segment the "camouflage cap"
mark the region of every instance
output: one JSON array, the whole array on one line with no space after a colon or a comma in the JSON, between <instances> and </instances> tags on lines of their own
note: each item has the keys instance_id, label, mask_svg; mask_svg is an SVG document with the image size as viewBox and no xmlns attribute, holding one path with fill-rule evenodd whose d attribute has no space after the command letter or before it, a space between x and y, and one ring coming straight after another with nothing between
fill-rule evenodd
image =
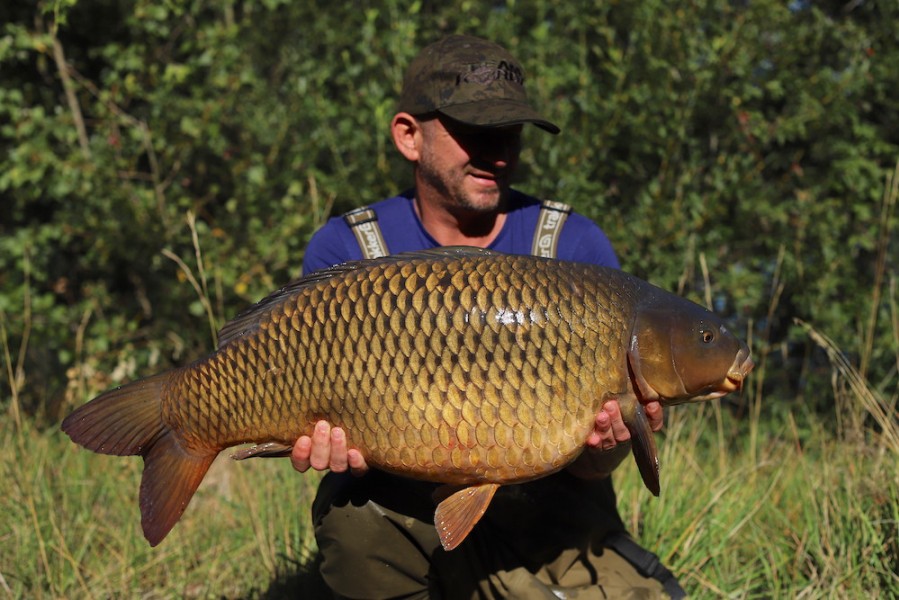
<instances>
[{"instance_id":1,"label":"camouflage cap","mask_svg":"<svg viewBox=\"0 0 899 600\"><path fill-rule=\"evenodd\" d=\"M424 48L409 66L405 76L398 111L416 115L438 112L464 124L476 126L495 127L531 122L554 135L560 131L557 126L544 118L529 104L525 90L523 69L511 54L499 45L477 37L460 35L450 35Z\"/></svg>"}]
</instances>

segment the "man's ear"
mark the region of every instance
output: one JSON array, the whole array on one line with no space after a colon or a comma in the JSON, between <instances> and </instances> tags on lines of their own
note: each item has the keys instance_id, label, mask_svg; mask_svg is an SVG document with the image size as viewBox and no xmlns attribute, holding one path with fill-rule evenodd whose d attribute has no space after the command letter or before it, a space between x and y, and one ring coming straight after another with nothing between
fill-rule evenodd
<instances>
[{"instance_id":1,"label":"man's ear","mask_svg":"<svg viewBox=\"0 0 899 600\"><path fill-rule=\"evenodd\" d=\"M391 122L391 133L395 145L402 155L408 160L413 162L417 162L420 156L421 134L421 126L418 120L410 114L403 112L395 114Z\"/></svg>"}]
</instances>

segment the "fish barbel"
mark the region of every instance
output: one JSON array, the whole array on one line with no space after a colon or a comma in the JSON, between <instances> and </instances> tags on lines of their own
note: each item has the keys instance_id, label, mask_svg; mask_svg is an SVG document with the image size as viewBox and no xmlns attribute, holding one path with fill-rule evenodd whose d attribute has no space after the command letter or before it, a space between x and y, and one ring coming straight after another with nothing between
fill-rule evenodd
<instances>
[{"instance_id":1,"label":"fish barbel","mask_svg":"<svg viewBox=\"0 0 899 600\"><path fill-rule=\"evenodd\" d=\"M223 449L248 442L260 445L239 452L238 457L284 455L300 435L309 435L320 418L346 430L348 445L360 451L370 466L407 477L462 486L439 503L434 518L444 548L451 549L460 543L484 513L498 486L535 479L563 469L579 456L594 425L595 414L607 400L618 399L643 480L654 494L659 494L658 458L642 404L656 399L666 405L710 399L740 389L753 364L747 346L728 331L717 316L703 308L616 269L457 246L347 263L303 277L253 306L222 329L218 350L194 363L109 390L66 417L61 427L75 442L97 453L142 456L145 464L139 493L143 532L152 546L158 544L178 521L213 460Z\"/></svg>"}]
</instances>

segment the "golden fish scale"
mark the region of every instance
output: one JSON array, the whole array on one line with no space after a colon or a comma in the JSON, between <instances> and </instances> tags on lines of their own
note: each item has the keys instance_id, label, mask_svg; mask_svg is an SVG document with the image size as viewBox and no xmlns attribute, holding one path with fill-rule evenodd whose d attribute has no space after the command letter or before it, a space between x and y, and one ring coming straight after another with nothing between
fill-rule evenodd
<instances>
[{"instance_id":1,"label":"golden fish scale","mask_svg":"<svg viewBox=\"0 0 899 600\"><path fill-rule=\"evenodd\" d=\"M302 289L270 309L255 332L228 343L214 355L182 371L166 391L164 418L193 446L221 448L245 442L274 440L291 443L321 417L346 429L350 443L360 448L369 463L397 473L452 483L526 480L564 466L582 447L604 390L624 390L626 339L620 339L633 302L621 301L633 293L628 280L599 279L589 267L502 255L483 259L410 260L342 274Z\"/></svg>"}]
</instances>

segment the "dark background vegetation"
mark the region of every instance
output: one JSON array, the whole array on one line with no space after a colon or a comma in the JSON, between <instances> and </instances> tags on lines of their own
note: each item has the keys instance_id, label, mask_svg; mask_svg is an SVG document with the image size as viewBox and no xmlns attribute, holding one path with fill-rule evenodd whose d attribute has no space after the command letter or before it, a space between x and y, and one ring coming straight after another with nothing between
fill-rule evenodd
<instances>
[{"instance_id":1,"label":"dark background vegetation","mask_svg":"<svg viewBox=\"0 0 899 600\"><path fill-rule=\"evenodd\" d=\"M422 2L63 0L52 2L4 2L0 9L0 321L4 354L1 378L16 407L48 424L105 387L199 357L212 349L212 329L299 273L303 250L312 232L330 215L390 195L410 183L410 172L389 143L387 128L405 67L420 47L451 32L473 33L502 42L524 63L533 101L564 130L559 137L528 129L518 188L565 201L603 225L628 271L704 303L710 301L753 345L766 388L755 390L768 411L802 404L823 410L832 400L831 369L793 319L799 318L830 336L876 388L893 395L896 384L895 250L887 248L897 220L884 192L899 156L899 3L862 0L833 2L754 0L560 2L541 0ZM202 253L201 272L189 215Z\"/></svg>"}]
</instances>

